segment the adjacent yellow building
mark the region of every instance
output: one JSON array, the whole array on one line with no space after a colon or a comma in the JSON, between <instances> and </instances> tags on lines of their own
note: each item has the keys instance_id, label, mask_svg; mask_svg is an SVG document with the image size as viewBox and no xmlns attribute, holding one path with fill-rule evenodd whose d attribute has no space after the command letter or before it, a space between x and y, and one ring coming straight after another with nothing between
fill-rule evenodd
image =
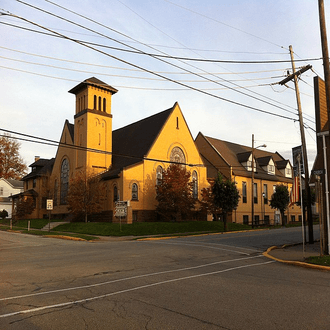
<instances>
[{"instance_id":1,"label":"adjacent yellow building","mask_svg":"<svg viewBox=\"0 0 330 330\"><path fill-rule=\"evenodd\" d=\"M251 147L241 145L205 136L200 132L195 140L197 146L202 157L208 173L208 179L216 178L218 171L226 178L236 182L241 197L237 209L233 211L228 220L233 222L252 225L252 212L253 214L253 225L268 224L282 224L280 217L280 212L271 208L269 204L272 195L275 190L276 185L283 184L287 186L290 193L293 182L293 171L289 160L284 159L279 153L273 153L258 149L254 149L253 152ZM301 221L301 209L295 205L288 208L285 214L285 223L299 221ZM252 162L254 170L252 174Z\"/></svg>"}]
</instances>

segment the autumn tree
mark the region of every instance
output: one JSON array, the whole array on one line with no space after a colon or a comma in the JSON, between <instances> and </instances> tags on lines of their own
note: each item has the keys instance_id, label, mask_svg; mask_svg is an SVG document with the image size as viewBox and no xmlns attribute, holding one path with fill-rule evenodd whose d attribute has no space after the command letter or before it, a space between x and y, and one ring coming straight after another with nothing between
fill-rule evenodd
<instances>
[{"instance_id":1,"label":"autumn tree","mask_svg":"<svg viewBox=\"0 0 330 330\"><path fill-rule=\"evenodd\" d=\"M282 226L286 225L285 224L285 219L284 214L289 204L290 200L289 192L287 186L286 186L282 184L280 185L276 185L275 191L272 196L270 202L270 204L271 208L279 210L281 215L282 222Z\"/></svg>"},{"instance_id":2,"label":"autumn tree","mask_svg":"<svg viewBox=\"0 0 330 330\"><path fill-rule=\"evenodd\" d=\"M106 197L105 194L105 185L96 174L88 170L81 170L83 171L78 171L70 181L68 193L67 200L69 207L70 212L78 217L83 215L85 222L87 222L88 215L102 211L102 205Z\"/></svg>"},{"instance_id":3,"label":"autumn tree","mask_svg":"<svg viewBox=\"0 0 330 330\"><path fill-rule=\"evenodd\" d=\"M26 217L26 216L31 214L35 208L35 200L31 197L24 198L23 196L23 198L19 198L15 205L14 212L14 214L15 218L20 219Z\"/></svg>"},{"instance_id":4,"label":"autumn tree","mask_svg":"<svg viewBox=\"0 0 330 330\"><path fill-rule=\"evenodd\" d=\"M238 205L240 195L235 183L229 179L224 180L224 178L219 171L217 178L211 182L211 187L205 188L202 191L201 208L215 215L219 213L223 214L224 231L227 231L227 214L233 211Z\"/></svg>"},{"instance_id":5,"label":"autumn tree","mask_svg":"<svg viewBox=\"0 0 330 330\"><path fill-rule=\"evenodd\" d=\"M20 180L27 172L27 167L19 153L20 144L16 141L9 136L11 135L0 136L0 177L6 179L15 179Z\"/></svg>"},{"instance_id":6,"label":"autumn tree","mask_svg":"<svg viewBox=\"0 0 330 330\"><path fill-rule=\"evenodd\" d=\"M177 221L183 220L182 219L191 215L195 205L196 200L193 196L193 183L190 179L192 174L183 166L178 164L171 164L162 174L162 179L156 186L156 200L159 202L155 211L168 221L174 220Z\"/></svg>"}]
</instances>

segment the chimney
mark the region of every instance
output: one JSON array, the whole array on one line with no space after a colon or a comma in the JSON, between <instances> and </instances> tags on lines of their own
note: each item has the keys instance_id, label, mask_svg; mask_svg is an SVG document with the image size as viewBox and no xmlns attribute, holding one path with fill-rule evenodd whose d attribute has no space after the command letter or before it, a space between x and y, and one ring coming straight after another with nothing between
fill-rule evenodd
<instances>
[{"instance_id":1,"label":"chimney","mask_svg":"<svg viewBox=\"0 0 330 330\"><path fill-rule=\"evenodd\" d=\"M40 158L40 156L35 156L35 162L39 160Z\"/></svg>"}]
</instances>

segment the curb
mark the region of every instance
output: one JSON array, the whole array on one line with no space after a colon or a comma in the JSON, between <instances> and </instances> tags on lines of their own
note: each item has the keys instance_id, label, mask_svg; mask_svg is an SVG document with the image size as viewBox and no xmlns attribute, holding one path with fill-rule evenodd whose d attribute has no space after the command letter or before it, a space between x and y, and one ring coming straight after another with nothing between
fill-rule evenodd
<instances>
[{"instance_id":1,"label":"curb","mask_svg":"<svg viewBox=\"0 0 330 330\"><path fill-rule=\"evenodd\" d=\"M326 266L319 265L307 263L305 262L297 261L283 260L270 255L269 252L275 249L279 249L284 247L271 246L273 247L268 248L267 251L263 252L263 255L268 258L272 259L279 262L302 267L314 269L330 271L330 267Z\"/></svg>"}]
</instances>

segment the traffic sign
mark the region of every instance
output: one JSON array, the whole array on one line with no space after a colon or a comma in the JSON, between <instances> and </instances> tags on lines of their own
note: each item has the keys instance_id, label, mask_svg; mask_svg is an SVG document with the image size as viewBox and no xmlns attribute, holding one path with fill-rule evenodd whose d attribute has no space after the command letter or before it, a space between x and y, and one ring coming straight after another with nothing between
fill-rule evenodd
<instances>
[{"instance_id":1,"label":"traffic sign","mask_svg":"<svg viewBox=\"0 0 330 330\"><path fill-rule=\"evenodd\" d=\"M324 175L325 173L325 169L319 169L317 170L312 170L312 174L315 175Z\"/></svg>"}]
</instances>

